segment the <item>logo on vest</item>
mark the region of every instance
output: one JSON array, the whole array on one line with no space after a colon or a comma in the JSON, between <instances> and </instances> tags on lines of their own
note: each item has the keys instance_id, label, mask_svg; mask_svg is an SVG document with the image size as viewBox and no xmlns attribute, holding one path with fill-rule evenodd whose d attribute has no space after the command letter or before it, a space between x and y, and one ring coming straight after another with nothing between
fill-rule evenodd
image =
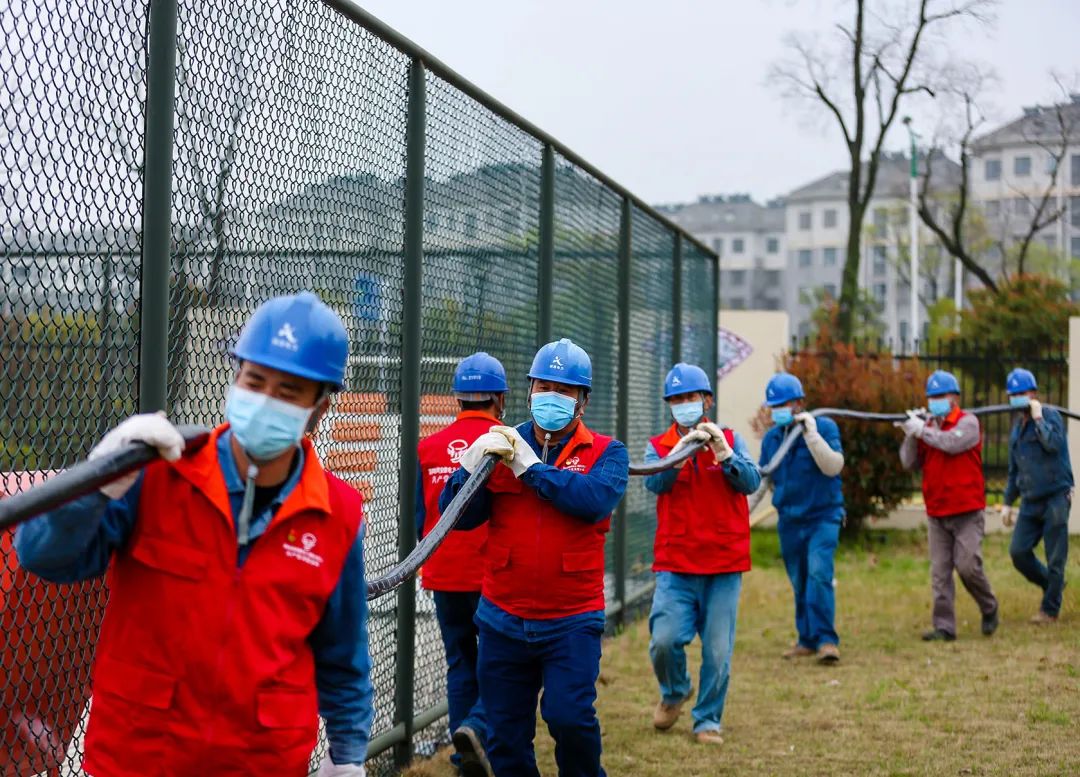
<instances>
[{"instance_id":1,"label":"logo on vest","mask_svg":"<svg viewBox=\"0 0 1080 777\"><path fill-rule=\"evenodd\" d=\"M458 464L462 456L468 448L468 443L462 439L455 439L448 444L447 449L447 453L450 457L450 461L454 464Z\"/></svg>"},{"instance_id":2,"label":"logo on vest","mask_svg":"<svg viewBox=\"0 0 1080 777\"><path fill-rule=\"evenodd\" d=\"M299 346L295 331L291 324L286 322L282 324L276 335L271 339L271 344L278 347L293 351L299 351Z\"/></svg>"},{"instance_id":3,"label":"logo on vest","mask_svg":"<svg viewBox=\"0 0 1080 777\"><path fill-rule=\"evenodd\" d=\"M297 537L295 532L290 531L286 542L283 547L286 557L294 559L316 568L320 567L324 561L323 557L312 550L317 545L317 538L312 532L304 532L299 539L299 547L295 544Z\"/></svg>"},{"instance_id":4,"label":"logo on vest","mask_svg":"<svg viewBox=\"0 0 1080 777\"><path fill-rule=\"evenodd\" d=\"M559 356L557 354L552 360L549 366L550 369L554 369L563 370L564 366Z\"/></svg>"},{"instance_id":5,"label":"logo on vest","mask_svg":"<svg viewBox=\"0 0 1080 777\"><path fill-rule=\"evenodd\" d=\"M581 473L585 472L586 468L581 462L579 456L572 456L565 460L562 468L571 471Z\"/></svg>"}]
</instances>

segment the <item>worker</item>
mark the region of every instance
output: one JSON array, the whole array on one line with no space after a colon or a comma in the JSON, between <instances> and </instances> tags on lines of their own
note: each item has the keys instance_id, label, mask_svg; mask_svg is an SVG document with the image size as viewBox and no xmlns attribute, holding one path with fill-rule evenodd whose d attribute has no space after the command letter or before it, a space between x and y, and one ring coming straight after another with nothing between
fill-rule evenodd
<instances>
[{"instance_id":1,"label":"worker","mask_svg":"<svg viewBox=\"0 0 1080 777\"><path fill-rule=\"evenodd\" d=\"M845 464L839 429L835 421L826 417L818 419L806 411L804 390L799 377L785 372L774 374L767 384L765 405L769 407L773 425L763 437L760 461L761 467L771 460L794 425L801 425L802 429L790 450L772 473L773 504L779 514L777 527L784 564L794 592L797 641L781 655L786 659L816 656L819 663L830 664L840 661L839 639L835 626L834 560L845 512L840 474Z\"/></svg>"},{"instance_id":2,"label":"worker","mask_svg":"<svg viewBox=\"0 0 1080 777\"><path fill-rule=\"evenodd\" d=\"M491 771L485 753L487 734L486 717L480 700L477 673L478 629L474 619L479 601L485 561L484 551L488 529L484 526L469 532L451 532L423 567L421 577L422 587L433 592L436 615L444 645L447 665L447 697L449 705L449 724L456 751L450 758L464 777L490 777ZM465 358L458 364L453 377L453 392L459 407L457 418L451 425L421 441L418 450L419 463L416 523L419 537L426 535L440 519L439 497L449 477L457 468L461 456L478 437L501 422L508 389L504 367L497 359L484 352L479 352Z\"/></svg>"},{"instance_id":3,"label":"worker","mask_svg":"<svg viewBox=\"0 0 1080 777\"><path fill-rule=\"evenodd\" d=\"M907 420L895 424L903 429L905 436L900 448L900 459L904 470L922 470L922 489L928 520L928 536L933 596L932 629L922 635L923 641L954 641L956 636L954 569L981 611L981 630L984 636L991 636L999 626L999 607L983 567L982 544L985 527L985 495L980 424L976 416L960 409L960 385L953 374L939 370L929 376L926 385L928 420L914 410L907 411Z\"/></svg>"},{"instance_id":4,"label":"worker","mask_svg":"<svg viewBox=\"0 0 1080 777\"><path fill-rule=\"evenodd\" d=\"M702 652L698 699L692 711L694 739L700 744L722 745L721 725L730 674L742 573L751 569L748 496L760 485L760 474L740 436L710 420L707 412L713 407L713 394L707 374L698 366L679 362L667 373L662 395L674 420L667 430L651 439L645 448L645 463L654 462L696 442L705 444L692 458L675 468L647 477L645 487L658 495L653 567L656 583L650 616L650 656L661 696L652 716L655 729L672 729L693 692L686 664L685 647L699 634Z\"/></svg>"},{"instance_id":5,"label":"worker","mask_svg":"<svg viewBox=\"0 0 1080 777\"><path fill-rule=\"evenodd\" d=\"M339 317L310 292L270 299L255 311L231 352L239 366L225 398L225 419L201 449L183 455L184 439L162 414L135 415L105 435L90 454L91 460L117 452L130 442L155 446L161 459L76 501L20 526L14 539L19 560L30 572L55 583L67 584L107 575L110 595L98 639L93 677L93 701L85 742L84 771L99 777L187 777L191 775L306 775L319 730L319 714L325 719L330 754L320 764L319 777L362 777L373 711L359 492L324 470L306 433L312 431L328 407L330 394L342 388L348 349L347 333Z\"/></svg>"},{"instance_id":6,"label":"worker","mask_svg":"<svg viewBox=\"0 0 1080 777\"><path fill-rule=\"evenodd\" d=\"M487 561L476 618L479 628L478 672L481 698L489 722L488 755L495 777L539 777L534 752L535 712L541 688L540 711L554 740L558 773L563 777L597 777L602 774L600 728L594 706L604 623L604 545L611 514L627 487L629 460L624 444L588 429L583 420L592 386L592 365L586 351L566 338L540 347L528 372L530 420L516 427L498 426L477 438L460 459L461 469L450 477L439 501L443 511L489 453L503 459L461 517L463 530L488 524Z\"/></svg>"},{"instance_id":7,"label":"worker","mask_svg":"<svg viewBox=\"0 0 1080 777\"><path fill-rule=\"evenodd\" d=\"M1002 517L1007 526L1012 524L1014 503L1019 497L1021 502L1010 546L1010 553L1014 566L1023 576L1044 591L1038 612L1031 619L1032 624L1043 625L1056 623L1061 608L1068 554L1068 527L1074 481L1063 418L1057 410L1043 406L1037 397L1037 385L1034 375L1026 369L1016 368L1007 376L1006 389L1015 417L1010 433L1008 471ZM1040 540L1044 543L1046 565L1033 553Z\"/></svg>"}]
</instances>

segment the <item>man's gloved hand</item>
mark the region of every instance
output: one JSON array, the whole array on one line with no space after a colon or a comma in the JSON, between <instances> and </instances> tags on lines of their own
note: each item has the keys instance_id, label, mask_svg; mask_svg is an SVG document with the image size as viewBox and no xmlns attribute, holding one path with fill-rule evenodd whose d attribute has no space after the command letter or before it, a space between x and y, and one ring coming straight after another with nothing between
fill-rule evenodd
<instances>
[{"instance_id":1,"label":"man's gloved hand","mask_svg":"<svg viewBox=\"0 0 1080 777\"><path fill-rule=\"evenodd\" d=\"M186 442L177 429L168 421L163 413L159 413L141 414L129 418L107 433L88 455L88 459L92 460L115 452L131 442L143 442L156 448L160 456L167 461L179 460ZM121 498L137 480L140 471L135 471L101 487L100 491L113 500Z\"/></svg>"},{"instance_id":2,"label":"man's gloved hand","mask_svg":"<svg viewBox=\"0 0 1080 777\"><path fill-rule=\"evenodd\" d=\"M512 459L507 462L516 478L520 478L530 467L541 462L538 456L528 443L521 435L516 428L508 426L492 426L490 432L500 434L511 444L513 451Z\"/></svg>"},{"instance_id":3,"label":"man's gloved hand","mask_svg":"<svg viewBox=\"0 0 1080 777\"><path fill-rule=\"evenodd\" d=\"M1041 402L1034 398L1031 398L1029 402L1029 408L1031 416L1033 420L1041 420L1043 417L1042 406Z\"/></svg>"},{"instance_id":4,"label":"man's gloved hand","mask_svg":"<svg viewBox=\"0 0 1080 777\"><path fill-rule=\"evenodd\" d=\"M711 440L711 436L707 431L700 429L692 429L678 440L671 450L668 455L672 455L686 446L698 443L704 443ZM681 468L687 464L685 460L676 465L676 468Z\"/></svg>"},{"instance_id":5,"label":"man's gloved hand","mask_svg":"<svg viewBox=\"0 0 1080 777\"><path fill-rule=\"evenodd\" d=\"M917 438L921 438L925 428L926 422L916 414L915 410L906 411L908 418L899 424L907 436L913 436Z\"/></svg>"},{"instance_id":6,"label":"man's gloved hand","mask_svg":"<svg viewBox=\"0 0 1080 777\"><path fill-rule=\"evenodd\" d=\"M497 454L508 465L514 457L514 449L512 444L504 435L494 431L490 431L479 436L460 457L459 463L462 468L471 474L476 471L485 456L489 454Z\"/></svg>"},{"instance_id":7,"label":"man's gloved hand","mask_svg":"<svg viewBox=\"0 0 1080 777\"><path fill-rule=\"evenodd\" d=\"M344 764L340 765L334 764L328 755L322 761L316 774L316 777L366 777L366 771L364 766L359 764Z\"/></svg>"},{"instance_id":8,"label":"man's gloved hand","mask_svg":"<svg viewBox=\"0 0 1080 777\"><path fill-rule=\"evenodd\" d=\"M1009 528L1013 526L1015 522L1014 517L1015 508L1009 505L1001 504L999 507L999 516L1003 525L1007 528Z\"/></svg>"},{"instance_id":9,"label":"man's gloved hand","mask_svg":"<svg viewBox=\"0 0 1080 777\"><path fill-rule=\"evenodd\" d=\"M728 443L725 435L718 425L711 422L703 422L697 425L697 429L704 431L709 434L711 440L710 445L717 461L722 463L733 456L734 452Z\"/></svg>"},{"instance_id":10,"label":"man's gloved hand","mask_svg":"<svg viewBox=\"0 0 1080 777\"><path fill-rule=\"evenodd\" d=\"M793 418L793 420L803 424L806 434L813 434L817 432L817 425L815 417L808 412L803 412L796 414Z\"/></svg>"}]
</instances>

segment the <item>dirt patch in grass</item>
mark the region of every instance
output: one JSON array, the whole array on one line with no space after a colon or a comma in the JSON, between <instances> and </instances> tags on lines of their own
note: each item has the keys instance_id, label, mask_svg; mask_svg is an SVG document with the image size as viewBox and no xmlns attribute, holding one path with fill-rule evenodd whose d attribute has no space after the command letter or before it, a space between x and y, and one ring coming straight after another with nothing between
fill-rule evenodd
<instances>
[{"instance_id":1,"label":"dirt patch in grass","mask_svg":"<svg viewBox=\"0 0 1080 777\"><path fill-rule=\"evenodd\" d=\"M912 775L1056 776L1080 774L1080 591L1067 587L1062 617L1056 626L1038 627L1026 623L1039 605L1039 592L1013 569L1008 554L1008 536L992 535L985 543L986 569L1001 605L1001 628L991 639L979 634L980 616L971 598L957 581L958 641L949 644L920 642L919 634L930 625L930 587L925 542L920 533L882 532L841 548L837 565L838 630L841 637L842 663L828 669L811 661L785 662L778 655L793 639L791 595L773 532L754 532L754 571L745 574L731 684L724 717L725 743L719 747L703 747L692 741L688 712L671 732L655 733L650 723L657 692L649 661L647 624L639 621L605 645L598 705L604 738L604 766L611 777L713 777L717 775ZM541 722L537 737L538 759L543 777L556 777L550 738ZM405 773L414 777L450 777L454 774L445 755L414 767ZM1068 575L1075 578L1080 556L1080 541L1073 540ZM695 685L699 654L695 646L690 653Z\"/></svg>"}]
</instances>

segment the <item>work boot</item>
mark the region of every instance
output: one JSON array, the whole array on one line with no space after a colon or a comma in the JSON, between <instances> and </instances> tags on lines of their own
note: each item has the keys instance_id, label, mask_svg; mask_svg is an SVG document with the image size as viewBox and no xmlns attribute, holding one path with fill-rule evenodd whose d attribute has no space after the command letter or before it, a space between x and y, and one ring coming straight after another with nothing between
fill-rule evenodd
<instances>
[{"instance_id":1,"label":"work boot","mask_svg":"<svg viewBox=\"0 0 1080 777\"><path fill-rule=\"evenodd\" d=\"M795 643L782 653L782 658L788 660L811 656L815 654L815 651L799 643Z\"/></svg>"},{"instance_id":2,"label":"work boot","mask_svg":"<svg viewBox=\"0 0 1080 777\"><path fill-rule=\"evenodd\" d=\"M724 741L722 737L721 732L713 730L709 730L696 733L695 737L697 744L714 745L722 745Z\"/></svg>"},{"instance_id":3,"label":"work boot","mask_svg":"<svg viewBox=\"0 0 1080 777\"><path fill-rule=\"evenodd\" d=\"M672 704L665 703L662 698L654 710L654 727L659 730L668 730L676 723L681 714L682 706L690 699L693 694L693 688L686 696L679 701Z\"/></svg>"},{"instance_id":4,"label":"work boot","mask_svg":"<svg viewBox=\"0 0 1080 777\"><path fill-rule=\"evenodd\" d=\"M1048 625L1056 623L1059 617L1051 615L1040 609L1039 612L1030 619L1030 623L1037 625Z\"/></svg>"},{"instance_id":5,"label":"work boot","mask_svg":"<svg viewBox=\"0 0 1080 777\"><path fill-rule=\"evenodd\" d=\"M460 757L460 772L463 777L494 777L493 771L487 758L481 741L475 730L468 726L461 726L452 734L452 742L457 753Z\"/></svg>"},{"instance_id":6,"label":"work boot","mask_svg":"<svg viewBox=\"0 0 1080 777\"><path fill-rule=\"evenodd\" d=\"M942 629L933 629L933 630L922 633L922 640L927 642L936 641L943 641L948 642L955 641L956 636Z\"/></svg>"},{"instance_id":7,"label":"work boot","mask_svg":"<svg viewBox=\"0 0 1080 777\"><path fill-rule=\"evenodd\" d=\"M837 645L832 643L823 643L817 652L818 662L827 665L838 663L840 659L840 654Z\"/></svg>"},{"instance_id":8,"label":"work boot","mask_svg":"<svg viewBox=\"0 0 1080 777\"><path fill-rule=\"evenodd\" d=\"M982 634L986 636L992 635L997 629L999 625L999 608L995 605L994 609L991 613L982 615L981 626Z\"/></svg>"}]
</instances>

